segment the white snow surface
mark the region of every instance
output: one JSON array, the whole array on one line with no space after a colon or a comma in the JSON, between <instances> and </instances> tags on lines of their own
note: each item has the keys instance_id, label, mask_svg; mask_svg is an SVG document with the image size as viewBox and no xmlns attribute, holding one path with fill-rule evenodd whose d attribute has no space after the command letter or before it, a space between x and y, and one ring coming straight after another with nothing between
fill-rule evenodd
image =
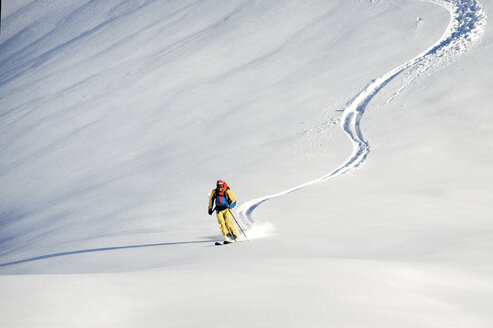
<instances>
[{"instance_id":1,"label":"white snow surface","mask_svg":"<svg viewBox=\"0 0 493 328\"><path fill-rule=\"evenodd\" d=\"M493 113L493 31L487 19L493 8L493 0L378 0L288 1L16 0L3 3L0 48L0 320L2 327L493 327ZM237 196L239 204L233 211L249 240L225 246L212 246L221 237L215 216L207 216L208 195L219 177L227 181Z\"/></svg>"}]
</instances>

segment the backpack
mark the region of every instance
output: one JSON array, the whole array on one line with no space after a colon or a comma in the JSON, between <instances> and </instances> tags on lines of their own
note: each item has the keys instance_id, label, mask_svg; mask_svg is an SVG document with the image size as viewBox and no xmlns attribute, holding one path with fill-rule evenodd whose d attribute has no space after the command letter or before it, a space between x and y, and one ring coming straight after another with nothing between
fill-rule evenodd
<instances>
[{"instance_id":1,"label":"backpack","mask_svg":"<svg viewBox=\"0 0 493 328\"><path fill-rule=\"evenodd\" d=\"M216 207L225 207L230 204L231 204L231 201L227 192L230 188L227 185L225 181L219 180L218 183L221 182L224 186L225 187L223 191L221 193L216 187L215 192L215 196L214 194L215 199Z\"/></svg>"}]
</instances>

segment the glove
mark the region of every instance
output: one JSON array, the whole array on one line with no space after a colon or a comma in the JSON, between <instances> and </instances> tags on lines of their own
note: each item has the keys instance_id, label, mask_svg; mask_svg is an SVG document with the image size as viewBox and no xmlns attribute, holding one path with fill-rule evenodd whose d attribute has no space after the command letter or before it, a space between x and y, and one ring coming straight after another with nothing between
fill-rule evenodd
<instances>
[{"instance_id":1,"label":"glove","mask_svg":"<svg viewBox=\"0 0 493 328\"><path fill-rule=\"evenodd\" d=\"M212 215L213 211L212 209L208 209L208 214L211 215Z\"/></svg>"}]
</instances>

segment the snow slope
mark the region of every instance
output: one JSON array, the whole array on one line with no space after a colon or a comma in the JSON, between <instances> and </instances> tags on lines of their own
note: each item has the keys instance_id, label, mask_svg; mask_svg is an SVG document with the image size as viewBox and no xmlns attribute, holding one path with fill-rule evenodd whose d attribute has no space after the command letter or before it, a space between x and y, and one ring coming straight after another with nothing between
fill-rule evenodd
<instances>
[{"instance_id":1,"label":"snow slope","mask_svg":"<svg viewBox=\"0 0 493 328\"><path fill-rule=\"evenodd\" d=\"M252 221L251 212L262 203L269 199L287 194L317 183L321 183L327 180L345 173L359 166L366 158L370 152L368 144L364 137L360 127L360 122L367 106L373 97L389 83L404 72L411 71L410 76L406 78L411 81L416 80L422 73L432 69L437 69L446 62L450 61L455 57L468 51L474 42L478 41L484 30L486 19L484 12L480 5L474 1L460 3L436 1L436 4L441 5L449 10L451 17L449 25L443 36L429 49L373 81L347 105L341 119L341 126L353 143L353 152L349 159L336 169L328 174L317 179L276 194L251 201L243 205L239 210L243 218ZM408 82L402 80L399 91L405 88ZM422 19L418 18L417 23Z\"/></svg>"},{"instance_id":2,"label":"snow slope","mask_svg":"<svg viewBox=\"0 0 493 328\"><path fill-rule=\"evenodd\" d=\"M228 1L70 1L26 1L4 4L0 54L1 143L0 152L0 244L0 313L5 326L12 327L151 327L215 326L490 327L493 290L491 199L492 167L491 64L491 32L486 16L492 9L492 1ZM217 178L227 180L242 204L237 214L252 241L221 247L210 246L220 236L216 221L206 214L207 195Z\"/></svg>"}]
</instances>

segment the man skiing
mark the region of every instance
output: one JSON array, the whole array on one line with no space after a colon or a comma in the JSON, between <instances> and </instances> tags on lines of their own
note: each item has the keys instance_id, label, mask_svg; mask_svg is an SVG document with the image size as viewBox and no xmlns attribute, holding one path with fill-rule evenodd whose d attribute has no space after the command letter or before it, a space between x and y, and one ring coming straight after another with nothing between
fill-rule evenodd
<instances>
[{"instance_id":1,"label":"man skiing","mask_svg":"<svg viewBox=\"0 0 493 328\"><path fill-rule=\"evenodd\" d=\"M240 235L236 226L232 220L232 215L230 211L236 204L236 198L234 194L223 179L217 181L216 189L212 190L209 201L209 205L208 212L211 216L213 212L214 202L218 221L219 223L222 234L226 237L226 239L236 240Z\"/></svg>"}]
</instances>

